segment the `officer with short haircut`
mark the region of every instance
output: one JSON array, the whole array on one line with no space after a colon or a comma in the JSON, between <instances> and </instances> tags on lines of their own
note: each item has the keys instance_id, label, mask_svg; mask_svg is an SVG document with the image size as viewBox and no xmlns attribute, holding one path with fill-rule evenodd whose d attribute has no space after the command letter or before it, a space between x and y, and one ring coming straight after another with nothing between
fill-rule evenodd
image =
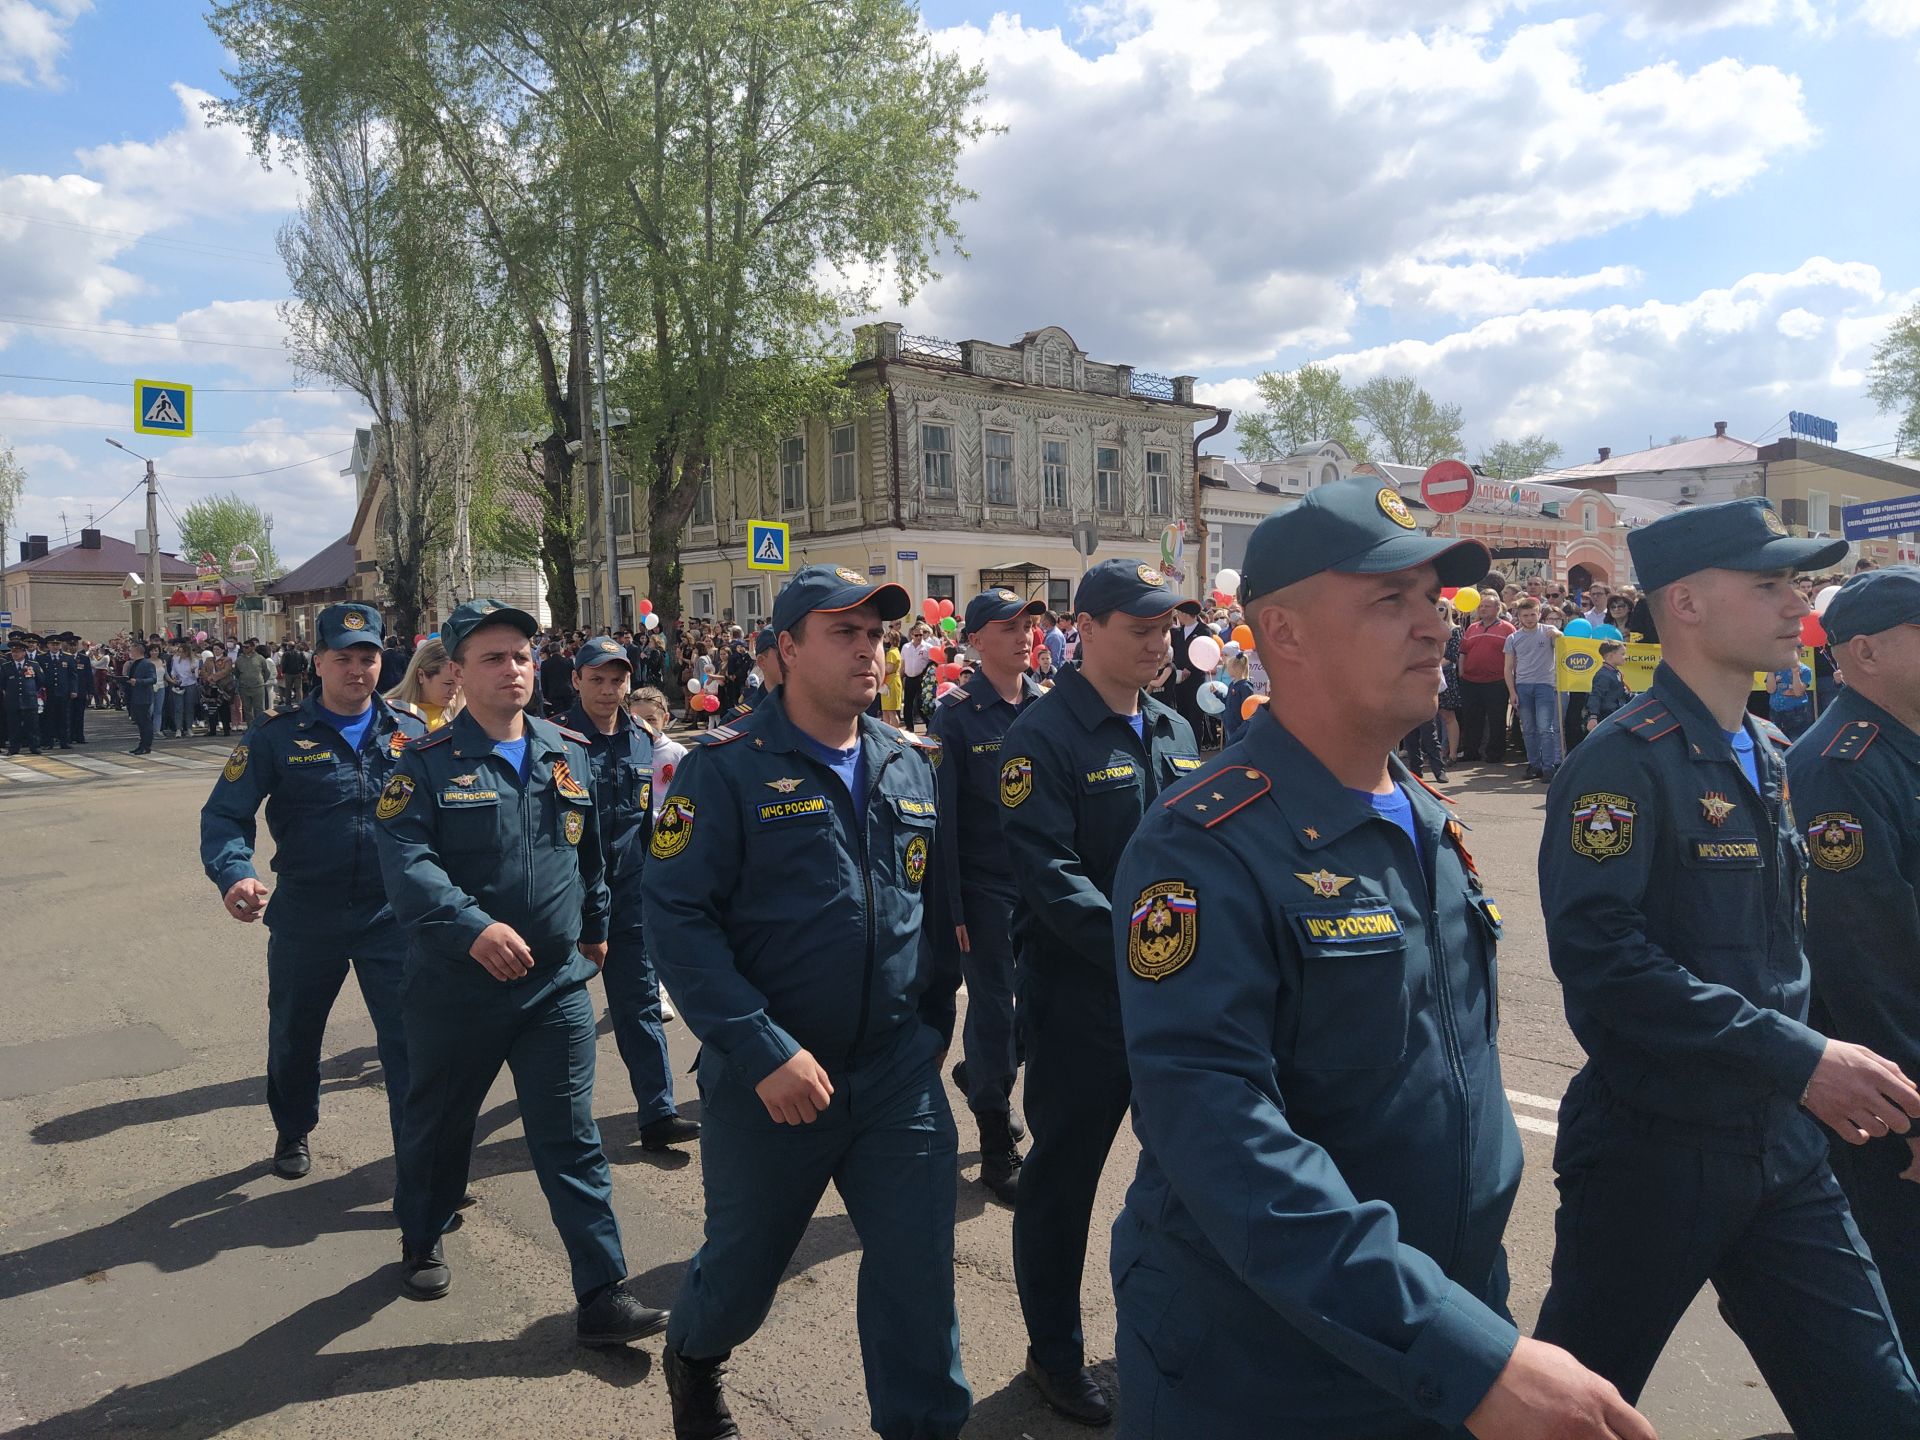
<instances>
[{"instance_id":1,"label":"officer with short haircut","mask_svg":"<svg viewBox=\"0 0 1920 1440\"><path fill-rule=\"evenodd\" d=\"M1633 532L1628 541L1664 650L1650 690L1599 725L1564 764L1549 793L1539 868L1550 955L1571 1028L1589 1057L1563 1098L1554 1160L1560 1194L1552 1275L1536 1334L1567 1349L1636 1400L1677 1321L1707 1281L1801 1438L1920 1435L1920 1388L1899 1344L1881 1283L1829 1166L1822 1122L1852 1144L1910 1128L1920 1094L1892 1060L1810 1028L1803 928L1808 856L1786 777L1784 734L1746 711L1756 674L1796 663L1807 603L1792 584L1795 571L1837 563L1845 541L1793 537L1762 497L1682 510Z\"/></svg>"},{"instance_id":2,"label":"officer with short haircut","mask_svg":"<svg viewBox=\"0 0 1920 1440\"><path fill-rule=\"evenodd\" d=\"M85 745L85 714L94 697L95 686L94 669L91 659L84 650L81 636L69 631L64 637L71 672L68 706L67 733L70 744Z\"/></svg>"},{"instance_id":3,"label":"officer with short haircut","mask_svg":"<svg viewBox=\"0 0 1920 1440\"><path fill-rule=\"evenodd\" d=\"M761 681L759 686L747 685L743 687L740 700L722 715L720 723L724 726L732 726L750 714L784 682L776 632L770 626L761 629L756 635L754 645L755 656L754 665Z\"/></svg>"},{"instance_id":4,"label":"officer with short haircut","mask_svg":"<svg viewBox=\"0 0 1920 1440\"><path fill-rule=\"evenodd\" d=\"M245 924L264 918L268 931L268 1104L277 1129L274 1170L285 1179L301 1178L311 1169L308 1135L318 1121L320 1056L327 1020L351 964L374 1025L396 1147L410 1072L399 998L404 984L404 941L382 882L374 830L374 808L403 748L428 732L412 708L393 706L374 690L383 625L379 612L366 604L338 604L320 612L315 667L321 684L303 703L256 726L235 746L201 811L201 860L230 917ZM275 848L273 867L279 883L271 901L254 868L255 816L263 801Z\"/></svg>"},{"instance_id":5,"label":"officer with short haircut","mask_svg":"<svg viewBox=\"0 0 1920 1440\"><path fill-rule=\"evenodd\" d=\"M929 927L931 944L957 948L968 997L963 1060L955 1071L980 1131L981 1183L1008 1205L1016 1198L1022 1161L1010 1099L1017 1067L1012 919L1019 894L1000 824L999 785L1003 739L1015 718L1044 692L1029 676L1031 618L1045 611L1040 601L1023 601L1011 590L994 589L976 596L965 608L964 631L980 662L974 674L936 705L929 731L941 741L941 762L936 771L940 813L935 911Z\"/></svg>"},{"instance_id":6,"label":"officer with short haircut","mask_svg":"<svg viewBox=\"0 0 1920 1440\"><path fill-rule=\"evenodd\" d=\"M1789 753L1787 765L1795 809L1812 861L1808 874L1806 946L1812 974L1811 1020L1823 1033L1870 1048L1912 1076L1920 1073L1920 765L1920 568L1905 565L1857 574L1835 595L1823 617L1832 652L1847 684ZM1829 1159L1877 1265L1900 1333L1911 1350L1920 1343L1920 1172L1920 1136L1891 1134L1854 1146L1829 1137Z\"/></svg>"},{"instance_id":7,"label":"officer with short haircut","mask_svg":"<svg viewBox=\"0 0 1920 1440\"><path fill-rule=\"evenodd\" d=\"M681 1117L676 1109L658 980L644 944L640 883L650 837L654 753L652 732L628 714L625 703L631 672L627 649L616 640L602 635L582 644L575 658L575 702L562 724L586 737L611 902L607 962L602 971L616 1043L627 1069L637 1102L636 1120L642 1149L658 1152L699 1137L699 1123Z\"/></svg>"},{"instance_id":8,"label":"officer with short haircut","mask_svg":"<svg viewBox=\"0 0 1920 1440\"><path fill-rule=\"evenodd\" d=\"M45 706L42 723L44 741L63 750L71 749L69 734L70 703L77 683L76 668L65 633L51 633L45 638L46 652L43 663L46 677Z\"/></svg>"},{"instance_id":9,"label":"officer with short haircut","mask_svg":"<svg viewBox=\"0 0 1920 1440\"><path fill-rule=\"evenodd\" d=\"M666 1312L642 1306L625 1288L626 1264L610 1199L610 1177L592 1110L596 1012L585 985L605 961L610 906L585 736L525 713L533 682L533 616L487 598L457 606L440 631L466 702L456 719L406 749L377 806L380 858L393 906L408 935L408 983L404 997L412 1078L397 1161L395 1208L402 1232L402 1288L412 1299L438 1299L452 1284L441 1240L466 1189L478 1113L503 1064L512 1071L532 1162L570 1261L579 1342L597 1346L621 1345L664 1329Z\"/></svg>"},{"instance_id":10,"label":"officer with short haircut","mask_svg":"<svg viewBox=\"0 0 1920 1440\"><path fill-rule=\"evenodd\" d=\"M777 596L772 617L786 678L742 726L713 731L682 760L656 828L642 882L648 937L684 1020L699 1038L706 1239L690 1264L669 1330L664 1362L678 1440L738 1436L723 1393L724 1361L765 1321L779 1282L829 1181L838 1189L862 1244L857 1318L873 1431L890 1440L938 1440L959 1435L972 1403L960 1363L953 1269L957 1137L938 1066L949 1037L928 1021L927 964L921 944L923 888L935 855L934 743L865 716L881 682L883 624L910 609L906 591L847 569L815 564L801 569Z\"/></svg>"},{"instance_id":11,"label":"officer with short haircut","mask_svg":"<svg viewBox=\"0 0 1920 1440\"><path fill-rule=\"evenodd\" d=\"M33 647L38 644L38 637L20 629L8 635L9 659L0 663L0 706L4 706L8 755L18 755L23 742L34 756L40 754L39 702L47 684L44 668L33 656Z\"/></svg>"},{"instance_id":12,"label":"officer with short haircut","mask_svg":"<svg viewBox=\"0 0 1920 1440\"><path fill-rule=\"evenodd\" d=\"M1181 599L1157 569L1131 560L1112 559L1092 566L1078 586L1079 665L1061 672L1052 689L1013 720L1002 743L998 785L1003 836L1020 896L1013 920L1027 1065L1025 1102L1034 1142L1022 1168L1013 1227L1014 1268L1030 1343L1025 1371L1050 1407L1081 1424L1106 1424L1112 1406L1086 1367L1079 1298L1093 1202L1110 1146L1128 1109L1131 1091L1112 962L1112 882L1123 848L1157 794L1201 765L1191 727L1144 691L1167 658L1169 618Z\"/></svg>"}]
</instances>

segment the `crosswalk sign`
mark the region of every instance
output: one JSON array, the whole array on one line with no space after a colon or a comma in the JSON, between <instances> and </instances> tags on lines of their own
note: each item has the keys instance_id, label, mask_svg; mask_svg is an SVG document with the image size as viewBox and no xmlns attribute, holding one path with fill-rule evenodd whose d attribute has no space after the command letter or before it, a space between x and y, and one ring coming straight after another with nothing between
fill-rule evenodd
<instances>
[{"instance_id":1,"label":"crosswalk sign","mask_svg":"<svg viewBox=\"0 0 1920 1440\"><path fill-rule=\"evenodd\" d=\"M190 438L192 434L192 386L179 383L141 379L134 381L135 397L135 431L140 434Z\"/></svg>"},{"instance_id":2,"label":"crosswalk sign","mask_svg":"<svg viewBox=\"0 0 1920 1440\"><path fill-rule=\"evenodd\" d=\"M748 520L748 569L767 571L785 571L789 569L790 532L788 523L762 520Z\"/></svg>"}]
</instances>

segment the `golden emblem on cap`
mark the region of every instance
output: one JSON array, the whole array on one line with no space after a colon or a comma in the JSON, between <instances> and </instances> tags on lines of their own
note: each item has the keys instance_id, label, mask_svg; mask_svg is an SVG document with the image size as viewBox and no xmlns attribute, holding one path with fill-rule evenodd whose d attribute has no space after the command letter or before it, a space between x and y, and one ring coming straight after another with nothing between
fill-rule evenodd
<instances>
[{"instance_id":1,"label":"golden emblem on cap","mask_svg":"<svg viewBox=\"0 0 1920 1440\"><path fill-rule=\"evenodd\" d=\"M1142 563L1137 569L1138 577L1142 583L1155 588L1163 588L1166 582L1160 571Z\"/></svg>"},{"instance_id":2,"label":"golden emblem on cap","mask_svg":"<svg viewBox=\"0 0 1920 1440\"><path fill-rule=\"evenodd\" d=\"M864 584L866 577L846 567L837 567L835 572L838 577L849 584Z\"/></svg>"},{"instance_id":3,"label":"golden emblem on cap","mask_svg":"<svg viewBox=\"0 0 1920 1440\"><path fill-rule=\"evenodd\" d=\"M1783 537L1790 534L1778 513L1769 505L1763 504L1761 511L1766 528L1774 535Z\"/></svg>"},{"instance_id":4,"label":"golden emblem on cap","mask_svg":"<svg viewBox=\"0 0 1920 1440\"><path fill-rule=\"evenodd\" d=\"M1001 589L994 592L997 598L1003 601L1017 603L1019 597L1007 589Z\"/></svg>"},{"instance_id":5,"label":"golden emblem on cap","mask_svg":"<svg viewBox=\"0 0 1920 1440\"><path fill-rule=\"evenodd\" d=\"M366 628L367 622L365 616L356 610L349 610L343 616L341 622L343 628L350 630L358 630Z\"/></svg>"},{"instance_id":6,"label":"golden emblem on cap","mask_svg":"<svg viewBox=\"0 0 1920 1440\"><path fill-rule=\"evenodd\" d=\"M1396 490L1390 487L1381 487L1377 493L1376 502L1382 514L1399 526L1410 530L1416 528L1416 523L1404 501Z\"/></svg>"}]
</instances>

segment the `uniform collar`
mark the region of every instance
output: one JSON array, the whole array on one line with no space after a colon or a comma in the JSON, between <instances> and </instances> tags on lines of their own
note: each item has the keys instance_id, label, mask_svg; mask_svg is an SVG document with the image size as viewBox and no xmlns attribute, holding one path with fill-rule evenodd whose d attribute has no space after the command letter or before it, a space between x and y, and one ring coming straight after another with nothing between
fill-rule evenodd
<instances>
[{"instance_id":1,"label":"uniform collar","mask_svg":"<svg viewBox=\"0 0 1920 1440\"><path fill-rule=\"evenodd\" d=\"M977 711L1007 702L983 671L978 671L961 686L972 702L972 708ZM1013 708L1021 708L1044 693L1035 682L1030 672L1023 672L1020 681L1021 698Z\"/></svg>"},{"instance_id":2,"label":"uniform collar","mask_svg":"<svg viewBox=\"0 0 1920 1440\"><path fill-rule=\"evenodd\" d=\"M1255 714L1237 745L1248 763L1264 772L1273 783L1269 793L1284 815L1296 843L1309 850L1330 845L1361 825L1378 818L1377 813L1337 779L1264 705ZM1450 815L1446 805L1413 779L1397 754L1388 755L1389 776L1409 798L1416 822L1431 854Z\"/></svg>"},{"instance_id":3,"label":"uniform collar","mask_svg":"<svg viewBox=\"0 0 1920 1440\"><path fill-rule=\"evenodd\" d=\"M1697 762L1737 763L1727 732L1690 687L1663 660L1656 670L1647 695L1661 702L1682 728L1691 757ZM1750 712L1743 715L1742 726L1754 741L1756 756L1764 756L1771 748L1757 729Z\"/></svg>"},{"instance_id":4,"label":"uniform collar","mask_svg":"<svg viewBox=\"0 0 1920 1440\"><path fill-rule=\"evenodd\" d=\"M1847 687L1827 707L1842 724L1849 721L1864 720L1879 726L1879 734L1873 738L1889 744L1911 763L1920 763L1920 735L1885 709L1853 689Z\"/></svg>"},{"instance_id":5,"label":"uniform collar","mask_svg":"<svg viewBox=\"0 0 1920 1440\"><path fill-rule=\"evenodd\" d=\"M638 729L623 706L616 711L616 729L612 734L602 733L577 699L560 722L565 726L587 737L590 748L612 743L628 738L628 731Z\"/></svg>"},{"instance_id":6,"label":"uniform collar","mask_svg":"<svg viewBox=\"0 0 1920 1440\"><path fill-rule=\"evenodd\" d=\"M803 736L785 711L783 686L766 693L753 710L752 744L754 748L773 753L807 753L807 746L820 743ZM876 753L898 748L901 733L863 713L859 723L860 740L872 760Z\"/></svg>"},{"instance_id":7,"label":"uniform collar","mask_svg":"<svg viewBox=\"0 0 1920 1440\"><path fill-rule=\"evenodd\" d=\"M317 687L303 698L297 710L296 728L304 732L325 723L321 718L320 692ZM371 697L372 723L375 733L383 733L397 727L396 713L381 694L377 692Z\"/></svg>"},{"instance_id":8,"label":"uniform collar","mask_svg":"<svg viewBox=\"0 0 1920 1440\"><path fill-rule=\"evenodd\" d=\"M451 722L452 737L450 742L454 754L462 759L477 758L493 754L495 743L479 725L471 711L463 709ZM550 722L529 715L525 717L523 738L527 741L530 755L564 751L564 742Z\"/></svg>"},{"instance_id":9,"label":"uniform collar","mask_svg":"<svg viewBox=\"0 0 1920 1440\"><path fill-rule=\"evenodd\" d=\"M1103 722L1114 720L1127 725L1128 719L1113 711L1076 666L1060 674L1056 679L1053 693L1061 695L1069 711L1089 734L1095 732ZM1154 734L1170 732L1173 712L1142 691L1138 695L1145 730Z\"/></svg>"}]
</instances>

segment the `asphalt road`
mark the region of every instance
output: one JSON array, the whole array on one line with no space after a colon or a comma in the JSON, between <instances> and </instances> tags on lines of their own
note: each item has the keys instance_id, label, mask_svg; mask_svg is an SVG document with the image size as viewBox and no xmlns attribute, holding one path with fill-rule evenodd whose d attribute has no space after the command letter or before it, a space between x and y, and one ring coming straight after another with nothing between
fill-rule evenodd
<instances>
[{"instance_id":1,"label":"asphalt road","mask_svg":"<svg viewBox=\"0 0 1920 1440\"><path fill-rule=\"evenodd\" d=\"M609 1354L576 1347L565 1261L526 1157L510 1081L504 1074L483 1114L473 1173L479 1203L446 1246L456 1279L448 1300L424 1306L397 1297L388 1125L369 1019L350 982L330 1026L312 1177L290 1184L270 1175L271 1124L264 1105L265 934L225 918L197 863L197 809L218 763L218 748L179 766L0 786L0 955L8 1002L0 1008L0 1432L42 1436L267 1436L388 1437L525 1433L635 1437L670 1435L657 1340ZM1509 922L1501 956L1504 1054L1529 1166L1509 1236L1517 1313L1529 1325L1544 1290L1551 1245L1553 1107L1579 1062L1547 964L1532 876L1544 792L1505 773L1453 785L1477 860ZM858 1241L830 1193L760 1334L735 1356L733 1402L748 1437L851 1437L868 1433L854 1321ZM1020 1375L1024 1343L1009 1261L1010 1217L977 1183L973 1138L963 1112L957 1290L977 1440L1048 1440L1087 1433L1048 1416ZM699 1152L663 1157L639 1152L627 1079L603 1025L597 1100L631 1269L642 1297L667 1305L701 1232ZM1687 1316L1644 1402L1666 1440L1745 1440L1786 1430L1751 1362L1714 1313L1710 1294ZM1124 1133L1105 1175L1084 1299L1091 1352L1110 1376L1113 1317L1105 1266L1106 1232L1131 1173L1135 1146ZM669 1026L678 1070L692 1062L692 1037Z\"/></svg>"}]
</instances>

